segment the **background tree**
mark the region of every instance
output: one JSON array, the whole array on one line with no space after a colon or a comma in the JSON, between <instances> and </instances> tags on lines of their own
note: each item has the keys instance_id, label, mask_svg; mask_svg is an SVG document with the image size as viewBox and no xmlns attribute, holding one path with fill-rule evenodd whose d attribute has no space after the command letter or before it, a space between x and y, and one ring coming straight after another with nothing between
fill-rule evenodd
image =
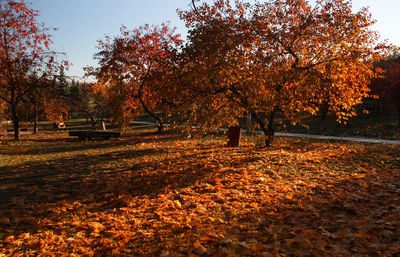
<instances>
[{"instance_id":1,"label":"background tree","mask_svg":"<svg viewBox=\"0 0 400 257\"><path fill-rule=\"evenodd\" d=\"M49 45L51 41L48 28L37 23L36 18L40 13L29 8L25 1L1 0L0 3L0 98L6 102L10 111L14 126L14 135L17 140L20 136L19 130L20 120L20 115L19 110L25 96L32 93L37 85L37 83L30 83L30 78L35 75L41 78L46 78L52 75L62 64L57 64L55 60L55 53L49 51Z\"/></svg>"},{"instance_id":2,"label":"background tree","mask_svg":"<svg viewBox=\"0 0 400 257\"><path fill-rule=\"evenodd\" d=\"M319 110L321 99L326 99L326 103L342 121L355 114L354 106L360 103L364 97L368 96L368 83L376 74L372 65L374 60L378 59L380 48L377 44L378 35L369 29L374 22L366 8L353 14L350 1L337 0L319 1L313 6L307 0L281 0L252 4L235 1L235 6L226 0L220 0L211 5L205 4L185 12L180 12L181 18L185 20L189 29L189 41L185 47L187 80L183 84L189 89L196 100L193 106L193 116L209 122L214 121L201 112L218 115L217 124L226 121L231 124L237 115L246 112L251 113L265 134L266 147L272 144L274 132L273 124L275 115L279 112L288 120L293 120L298 112L307 112L314 114Z\"/></svg>"},{"instance_id":3,"label":"background tree","mask_svg":"<svg viewBox=\"0 0 400 257\"><path fill-rule=\"evenodd\" d=\"M61 68L57 76L50 80L42 82L39 93L39 97L38 101L41 106L41 110L44 115L45 119L54 123L59 123L63 122L69 118L72 107L69 100L70 89L71 85L68 81L63 68Z\"/></svg>"},{"instance_id":4,"label":"background tree","mask_svg":"<svg viewBox=\"0 0 400 257\"><path fill-rule=\"evenodd\" d=\"M110 99L107 94L108 94L107 88L104 84L88 83L80 83L81 97L81 109L87 116L90 120L93 128L95 128L97 123L103 121L103 119L108 118L110 114L110 110L114 103Z\"/></svg>"},{"instance_id":5,"label":"background tree","mask_svg":"<svg viewBox=\"0 0 400 257\"><path fill-rule=\"evenodd\" d=\"M71 116L72 115L76 115L84 113L84 110L82 110L82 105L84 96L83 95L84 91L83 90L84 84L87 82L83 82L81 86L80 82L73 79L70 83L68 95L68 100L67 100L70 107Z\"/></svg>"},{"instance_id":6,"label":"background tree","mask_svg":"<svg viewBox=\"0 0 400 257\"><path fill-rule=\"evenodd\" d=\"M33 121L34 126L33 131L36 135L38 132L38 125L39 117L43 111L43 106L44 106L43 102L47 100L47 97L43 96L43 92L53 84L51 81L54 81L54 77L52 80L50 77L44 76L39 77L37 73L33 73L27 78L26 82L32 90L29 94L25 94L22 101L21 107L19 108L20 116L25 118L25 122ZM52 95L48 94L49 97L52 97Z\"/></svg>"},{"instance_id":7,"label":"background tree","mask_svg":"<svg viewBox=\"0 0 400 257\"><path fill-rule=\"evenodd\" d=\"M378 102L378 110L384 108L386 113L390 113L393 109L397 109L398 120L398 124L400 127L400 47L393 46L387 57L380 61L375 64L377 69L382 69L383 73L382 76L372 81L370 86L373 93L380 97L374 100Z\"/></svg>"},{"instance_id":8,"label":"background tree","mask_svg":"<svg viewBox=\"0 0 400 257\"><path fill-rule=\"evenodd\" d=\"M89 74L95 75L99 83L107 86L107 90L112 103L111 108L112 119L124 127L130 122L135 115L144 112L148 113L157 123L160 132L163 127L163 118L155 112L162 108L163 100L166 97L164 89L166 84L164 80L167 69L168 59L172 58L175 52L174 48L181 44L180 36L174 33L175 29L171 29L166 23L159 26L152 26L146 25L130 31L126 27L122 27L120 35L114 38L106 37L106 39L99 42L99 52L94 56L99 62L100 68L89 70Z\"/></svg>"},{"instance_id":9,"label":"background tree","mask_svg":"<svg viewBox=\"0 0 400 257\"><path fill-rule=\"evenodd\" d=\"M389 98L396 107L397 108L398 120L398 125L400 128L400 62L395 62L390 65L386 72L386 77L388 84L387 86L389 95L388 96Z\"/></svg>"}]
</instances>

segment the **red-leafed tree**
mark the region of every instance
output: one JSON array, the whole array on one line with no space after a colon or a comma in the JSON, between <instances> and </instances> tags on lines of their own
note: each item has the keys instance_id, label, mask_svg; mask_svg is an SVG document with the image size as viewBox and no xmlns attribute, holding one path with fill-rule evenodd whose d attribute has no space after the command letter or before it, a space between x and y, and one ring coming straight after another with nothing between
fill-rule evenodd
<instances>
[{"instance_id":1,"label":"red-leafed tree","mask_svg":"<svg viewBox=\"0 0 400 257\"><path fill-rule=\"evenodd\" d=\"M49 33L49 29L42 24L38 24L36 19L39 14L39 12L30 8L25 1L5 0L0 0L0 98L6 102L10 111L14 126L14 135L17 140L20 136L19 128L20 122L20 114L19 110L24 99L28 94L34 94L37 87L41 85L43 81L48 81L59 67L63 65L56 63L55 58L56 53L49 51L49 47L51 40Z\"/></svg>"},{"instance_id":2,"label":"red-leafed tree","mask_svg":"<svg viewBox=\"0 0 400 257\"><path fill-rule=\"evenodd\" d=\"M146 25L132 30L122 27L120 31L120 35L114 38L108 37L104 40L100 41L98 47L100 51L95 55L95 59L99 61L99 67L95 69L89 68L88 73L96 76L98 83L106 85L109 96L112 120L124 127L132 120L135 115L144 112L148 113L157 123L160 132L163 127L163 120L156 112L156 110L162 109L167 97L165 87L167 86L166 79L171 61L170 61L176 54L176 47L181 44L180 36L173 31L166 23L159 26L152 26Z\"/></svg>"},{"instance_id":3,"label":"red-leafed tree","mask_svg":"<svg viewBox=\"0 0 400 257\"><path fill-rule=\"evenodd\" d=\"M181 80L182 90L192 94L190 107L193 111L190 119L200 124L229 125L235 122L237 116L246 113L251 113L265 134L265 146L272 145L274 133L273 123L275 115L279 112L287 119L292 120L300 112L317 113L321 104L325 104L343 120L354 114L354 107L368 95L370 79L377 76L372 63L380 57L380 48L377 41L379 35L370 29L374 22L366 8L354 14L350 1L338 0L321 0L312 5L308 0L275 0L252 4L239 1L219 0L210 5L206 4L196 7L194 0L192 10L179 13L189 28L188 42L182 53L184 61Z\"/></svg>"}]
</instances>

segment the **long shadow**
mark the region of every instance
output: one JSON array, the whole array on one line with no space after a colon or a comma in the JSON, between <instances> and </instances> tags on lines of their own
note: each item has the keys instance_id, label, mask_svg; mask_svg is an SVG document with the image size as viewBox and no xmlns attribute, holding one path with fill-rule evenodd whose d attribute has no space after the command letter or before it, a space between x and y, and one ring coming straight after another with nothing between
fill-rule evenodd
<instances>
[{"instance_id":1,"label":"long shadow","mask_svg":"<svg viewBox=\"0 0 400 257\"><path fill-rule=\"evenodd\" d=\"M180 158L171 158L167 154L163 160L156 157L166 153L162 148L152 149L141 150L116 150L104 154L90 155L82 154L45 161L36 161L28 162L18 165L11 165L0 167L0 196L0 208L4 209L18 201L27 201L35 203L44 202L54 202L60 200L60 194L66 199L78 201L84 199L86 195L91 195L99 193L110 194L116 194L120 192L128 191L134 195L150 194L155 195L162 191L171 182L177 186L184 187L203 177L210 171L189 162L191 158L197 158L196 154L187 154ZM153 141L153 134L131 140L130 144ZM158 160L144 163L139 163L141 156L153 157ZM174 136L167 136L159 141L175 140ZM193 170L202 170L197 175L192 173ZM127 159L127 163L120 162ZM186 172L191 175L185 177ZM108 147L115 144L107 144ZM120 185L122 179L124 185ZM180 180L180 184L174 183ZM92 149L94 147L84 146ZM171 163L174 164L171 170ZM165 172L156 172L160 170ZM119 145L125 142L120 142Z\"/></svg>"},{"instance_id":2,"label":"long shadow","mask_svg":"<svg viewBox=\"0 0 400 257\"><path fill-rule=\"evenodd\" d=\"M207 161L203 163L198 163L191 161L197 157L198 153L188 153L180 157L171 158L170 154L175 152L166 152L161 149L147 149L145 150L132 150L112 152L89 157L84 154L50 161L44 163L40 161L27 163L20 165L1 167L0 172L1 176L0 183L0 217L7 217L18 220L22 219L27 213L38 218L43 218L47 216L46 207L50 204L56 204L67 201L87 204L96 211L125 207L125 203L120 201L118 196L124 194L132 196L141 196L145 195L150 198L156 197L167 189L180 189L204 181L211 184L216 171L214 167L207 164L216 164L218 160ZM37 227L33 221L28 224L16 227L12 224L5 225L3 229L12 228L15 232L34 232ZM250 162L257 161L258 158L250 157L250 158L233 161L228 164L233 166L239 166L241 161ZM141 157L153 157L154 161L139 163L135 161ZM115 167L113 162L119 163L123 160L136 160L120 167ZM202 147L201 152L206 155L213 148L209 147ZM234 151L223 147L224 152Z\"/></svg>"},{"instance_id":3,"label":"long shadow","mask_svg":"<svg viewBox=\"0 0 400 257\"><path fill-rule=\"evenodd\" d=\"M337 171L338 178L332 181L330 177L323 179L319 178L313 181L313 186L302 185L299 189L294 189L292 195L287 192L281 192L274 196L274 201L263 201L265 196L244 203L240 209L232 208L230 198L224 201L216 200L215 209L209 209L210 213L218 211L227 223L216 223L212 226L197 226L184 234L188 237L195 235L192 244L202 235L217 233L227 237L201 242L208 249L207 255L217 255L223 253L227 249L236 256L253 256L254 251L289 256L398 256L400 252L398 246L400 242L399 210L400 202L400 163L392 160L387 171L383 166L380 173L363 173L352 176L349 172L355 172L347 167ZM215 185L213 178L233 175L231 171L207 170L207 167L195 167L201 169L192 180L188 180L185 176L193 167L187 157L183 159L182 164L177 166L184 170L170 177L178 180L173 188L185 187L188 183L192 184L196 181L203 181ZM364 150L343 155L330 156L344 163L358 162L360 165L371 153L369 147ZM243 167L260 159L256 157L252 159L244 159L241 163L236 161L232 162L230 167ZM153 245L163 244L164 240L155 235L150 240L151 244L145 245L151 250ZM388 156L399 156L399 149L393 149L383 153ZM320 162L332 161L327 157L321 159ZM221 149L222 154L228 154L229 150ZM200 193L210 193L206 189ZM160 169L166 168L162 163ZM154 252L155 256L161 252ZM228 167L229 163L223 163ZM318 149L311 147L314 151ZM185 182L181 183L180 178Z\"/></svg>"},{"instance_id":4,"label":"long shadow","mask_svg":"<svg viewBox=\"0 0 400 257\"><path fill-rule=\"evenodd\" d=\"M126 203L120 200L119 195L141 196L146 195L151 198L155 197L171 185L175 188L180 188L205 179L212 170L201 169L195 174L188 172L193 168L202 168L195 166L188 166L179 172L144 173L147 169L154 170L158 162L142 163L131 163L121 168L112 166L113 161L120 162L121 159L144 156L148 157L163 154L163 150L148 149L150 150L132 150L121 152L116 152L94 156L89 159L84 155L50 161L46 164L39 162L16 166L0 168L1 177L0 182L0 232L3 238L9 235L17 236L22 233L34 233L43 228L38 225L37 220L42 220L54 215L53 211L48 211L49 206L53 207L66 202L78 202L87 206L85 211L100 212L117 208L126 207ZM188 164L187 159L183 157L169 160L184 165ZM166 168L168 162L164 160L159 168ZM37 218L25 220L27 216ZM4 220L10 220L10 222L1 222Z\"/></svg>"},{"instance_id":5,"label":"long shadow","mask_svg":"<svg viewBox=\"0 0 400 257\"><path fill-rule=\"evenodd\" d=\"M389 165L388 169L382 168L380 172L368 171L351 175L354 170L346 169L338 171L336 180L319 178L309 186L301 184L298 188L276 194L273 202L256 202L257 208L246 208L234 213L230 208L222 208L222 213L231 220L235 220L229 228L223 227L214 230L222 231L232 239L228 244L235 245L236 255L247 255L251 253L251 241L261 242L264 246L263 251L273 254L291 256L398 256L400 252L400 228L398 221L400 217L400 162L393 160ZM375 154L370 152L371 149L365 149L361 152L335 156L339 162L362 162L366 155ZM399 156L399 149L393 149L384 154L388 156ZM217 249L222 245L214 241L212 248ZM325 158L320 162L328 162L330 158Z\"/></svg>"},{"instance_id":6,"label":"long shadow","mask_svg":"<svg viewBox=\"0 0 400 257\"><path fill-rule=\"evenodd\" d=\"M256 220L257 218L266 221L258 228L267 227L271 228L268 232L259 234L259 238L263 238L265 243L270 245L279 244L281 248L279 254L290 255L300 255L309 256L313 255L352 256L356 255L379 256L397 256L400 252L398 248L400 241L400 228L397 221L400 217L397 207L400 203L399 199L400 183L396 184L394 189L388 177L384 178L378 176L340 180L336 183L320 183L318 187L310 190L307 194L301 193L295 194L289 198L283 196L278 199L279 205L274 208L265 207L258 213L250 212L243 216L251 217ZM240 233L240 240L245 240L252 232Z\"/></svg>"},{"instance_id":7,"label":"long shadow","mask_svg":"<svg viewBox=\"0 0 400 257\"><path fill-rule=\"evenodd\" d=\"M212 225L212 230L229 237L233 240L222 243L217 240L208 242L209 255L216 254L221 247L234 247L236 256L251 255L251 240L257 240L266 252L297 256L328 255L347 256L356 254L361 247L370 251L370 255L386 252L390 255L399 241L400 227L379 224L379 219L383 220L388 217L398 218L399 214L393 205L399 206L399 193L388 176L367 175L361 178L346 176L333 182L329 180L316 180L317 187L304 186L290 195L284 192L277 195L272 202L264 202L263 195L253 200L258 207L251 207L254 202L248 202L246 206L235 210L230 201L223 204L216 200L216 207L226 220L236 221ZM2 167L0 171L4 174L11 169L20 177L1 179L0 185L16 185L12 188L1 188L0 195L5 196L0 203L4 216L16 215L7 212L7 208L15 210L22 216L25 209L41 218L48 214L41 208L50 202L56 204L64 201L90 203L94 211L125 207L124 202L115 197L124 194L153 198L169 189L179 190L203 181L217 187L215 178L231 177L232 173L240 172L236 168L246 169L248 165L259 161L262 157L256 154L263 149L254 150L247 148L233 149L222 147L218 149L208 146L194 146L196 152L185 151L177 157L172 157L176 153L158 149L122 151L94 156L90 159L83 155L51 161L47 164L39 162L9 167ZM327 161L331 158L346 162L357 160L361 156L368 155L369 148L361 152L326 158L321 161ZM112 167L113 161L138 157L155 157L149 161L137 163L128 163L122 167ZM206 235L210 226L197 226L190 231L190 235ZM162 241L158 235L154 235L149 242L142 246L150 249ZM36 227L32 223L19 227L20 232L35 231ZM304 150L302 144L286 149L299 152ZM375 245L374 232L383 243L380 247ZM317 145L308 147L307 151L317 151ZM15 228L15 224L8 224L5 228ZM394 150L387 155L397 154L399 150ZM202 189L196 189L201 193L210 193ZM379 226L367 226L375 221ZM371 196L371 192L379 194L376 198ZM254 193L261 188L255 187L255 191L242 193ZM100 252L106 253L110 250L103 248ZM399 169L400 163L391 163ZM372 216L367 210L376 212ZM220 163L225 169L217 168ZM153 142L153 138L143 138Z\"/></svg>"},{"instance_id":8,"label":"long shadow","mask_svg":"<svg viewBox=\"0 0 400 257\"><path fill-rule=\"evenodd\" d=\"M217 255L222 248L226 248L237 256L251 256L255 250L278 255L295 256L398 256L400 252L398 246L400 242L399 210L400 202L400 162L392 160L388 169L382 168L381 172L375 173L356 174L350 167L344 167L335 174L339 177L333 181L330 176L322 179L319 177L312 181L314 185L300 185L292 191L277 193L274 197L274 201L263 201L265 196L249 202L244 202L241 209L233 209L231 205L232 200L227 199L221 203L219 198L214 209L209 209L210 213L221 212L221 217L229 223L214 224L211 230L207 225L194 227L188 232L184 232L185 236L205 235L215 233L225 235L228 239L221 238L202 242L208 249L207 255ZM207 167L195 167L200 170L190 181L184 176L193 168L186 157L179 169L183 167L183 171L169 177L177 180L172 188L184 187L197 181L203 181L215 185L213 178L233 175L231 171L207 170ZM338 162L362 164L364 158L369 157L371 149L366 148L362 151L322 158L320 162L327 162L334 158ZM256 162L258 158L243 159L242 163L232 162L230 167L242 167L250 163ZM155 235L148 246L162 244L164 240ZM399 156L399 149L392 149L384 153L388 156ZM222 155L230 152L222 149ZM161 164L161 169L166 168ZM206 191L202 193L214 193ZM155 189L151 188L148 193ZM192 243L197 240L196 236ZM183 184L179 181L181 177Z\"/></svg>"},{"instance_id":9,"label":"long shadow","mask_svg":"<svg viewBox=\"0 0 400 257\"><path fill-rule=\"evenodd\" d=\"M111 171L113 166L105 166L111 162L123 159L137 158L141 156L160 154L162 150L149 149L147 150L133 150L112 152L104 154L88 156L84 154L76 156L63 158L46 162L40 161L25 163L21 165L8 166L0 167L0 173L1 175L0 184L3 185L0 191L1 198L0 201L0 206L5 206L10 204L12 198L22 197L30 201L42 201L48 199L52 199L59 194L71 193L71 197L75 199L80 195L78 191L95 193L92 184L97 182L97 178L101 179L105 171ZM123 171L117 171L113 174L109 172L107 176L115 175L118 176L118 173Z\"/></svg>"}]
</instances>

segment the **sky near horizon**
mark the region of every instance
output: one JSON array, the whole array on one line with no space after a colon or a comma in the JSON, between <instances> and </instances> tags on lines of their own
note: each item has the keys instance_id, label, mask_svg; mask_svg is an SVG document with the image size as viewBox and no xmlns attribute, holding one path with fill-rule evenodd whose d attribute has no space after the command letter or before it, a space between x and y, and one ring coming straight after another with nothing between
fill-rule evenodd
<instances>
[{"instance_id":1,"label":"sky near horizon","mask_svg":"<svg viewBox=\"0 0 400 257\"><path fill-rule=\"evenodd\" d=\"M67 1L63 0L30 0L32 8L40 11L39 21L44 22L47 27L59 29L52 33L54 43L52 47L55 51L65 52L67 55L66 59L73 64L66 73L71 76L84 76L83 67L97 65L92 56L97 52L96 46L98 40L103 39L107 35L113 36L118 34L121 25L124 25L130 29L146 24L160 24L167 21L184 37L186 36L186 28L183 21L180 20L176 12L177 9L188 10L191 0L71 0ZM363 7L369 6L373 17L378 22L373 28L381 33L381 39L387 39L389 43L400 46L400 31L398 27L400 24L399 14L400 6L400 0L353 0L353 9L356 11Z\"/></svg>"}]
</instances>

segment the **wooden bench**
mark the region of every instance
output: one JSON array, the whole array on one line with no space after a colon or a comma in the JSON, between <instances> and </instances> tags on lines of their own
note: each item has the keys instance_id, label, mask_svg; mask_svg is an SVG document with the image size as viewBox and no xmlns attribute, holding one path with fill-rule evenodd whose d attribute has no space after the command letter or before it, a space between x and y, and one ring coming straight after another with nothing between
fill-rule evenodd
<instances>
[{"instance_id":1,"label":"wooden bench","mask_svg":"<svg viewBox=\"0 0 400 257\"><path fill-rule=\"evenodd\" d=\"M108 140L111 138L120 137L120 132L102 131L70 131L69 134L69 136L77 136L79 140L83 141L87 140L91 140L93 138L102 138L106 140Z\"/></svg>"}]
</instances>

